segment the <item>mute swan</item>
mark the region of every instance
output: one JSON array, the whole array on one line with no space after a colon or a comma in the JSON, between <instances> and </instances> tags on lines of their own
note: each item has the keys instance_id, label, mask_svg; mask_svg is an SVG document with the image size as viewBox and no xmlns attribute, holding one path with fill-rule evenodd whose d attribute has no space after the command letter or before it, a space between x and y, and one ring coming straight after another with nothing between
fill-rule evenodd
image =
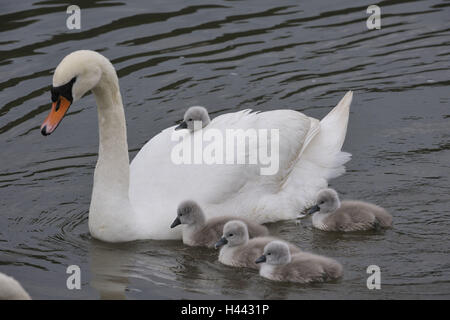
<instances>
[{"instance_id":1,"label":"mute swan","mask_svg":"<svg viewBox=\"0 0 450 320\"><path fill-rule=\"evenodd\" d=\"M305 252L302 252L291 255L289 248L284 242L278 241L273 241L265 246L263 255L256 260L255 263L262 263L260 270L260 275L271 280L282 281L287 281L301 283L322 282L336 279L342 277L342 265L333 259Z\"/></svg>"},{"instance_id":2,"label":"mute swan","mask_svg":"<svg viewBox=\"0 0 450 320\"><path fill-rule=\"evenodd\" d=\"M247 225L241 221L234 220L226 223L223 229L223 236L215 245L216 248L221 248L219 255L219 261L226 265L238 267L244 267L256 269L259 269L259 265L254 262L263 252L265 246L272 241L277 240L277 238L265 236L263 237L256 237L249 240ZM292 252L300 252L299 248L289 242L287 245L289 246Z\"/></svg>"},{"instance_id":3,"label":"mute swan","mask_svg":"<svg viewBox=\"0 0 450 320\"><path fill-rule=\"evenodd\" d=\"M374 204L358 201L346 201L340 202L337 192L329 188L320 191L317 196L317 204L308 210L306 214L313 214L312 218L313 226L324 231L340 231L345 232L377 229L378 227L387 228L392 225L392 216L384 209Z\"/></svg>"},{"instance_id":4,"label":"mute swan","mask_svg":"<svg viewBox=\"0 0 450 320\"><path fill-rule=\"evenodd\" d=\"M209 115L209 114L206 108L199 106L194 106L189 108L188 109L184 115L183 121L175 128L175 130L186 129L187 129L191 132L193 132L196 128L194 125L195 121L200 121L202 125L198 128L203 128L207 126L210 122L211 121Z\"/></svg>"},{"instance_id":5,"label":"mute swan","mask_svg":"<svg viewBox=\"0 0 450 320\"><path fill-rule=\"evenodd\" d=\"M103 241L116 242L144 239L181 239L181 230L167 228L178 203L186 199L198 199L208 217L224 215L228 213L262 223L294 218L311 201L318 190L327 186L327 180L340 175L345 171L344 164L350 159L350 155L341 151L346 132L352 93L348 92L335 108L321 122L292 110L278 110L251 114L251 110L224 114L213 119L205 129L192 133L174 130L175 126L167 128L147 142L138 153L130 165L129 160L125 119L118 79L114 67L107 58L93 51L81 50L67 55L54 71L52 93L52 109L41 126L42 135L49 135L54 131L71 105L91 90L95 97L98 112L99 132L99 151L89 212L89 229L92 236ZM228 165L218 164L179 164L172 161L172 151L180 143L173 140L173 133L190 134L194 138L211 129L221 132L230 129L279 129L279 149L276 155L279 162L279 169L274 175L260 175L260 165L238 164ZM260 146L252 146L252 151Z\"/></svg>"},{"instance_id":6,"label":"mute swan","mask_svg":"<svg viewBox=\"0 0 450 320\"><path fill-rule=\"evenodd\" d=\"M227 216L218 217L205 220L205 216L199 205L195 201L189 200L181 203L178 208L177 213L177 217L170 227L173 228L181 224L183 225L182 235L183 243L192 246L204 246L212 248L223 232L223 228L226 223L231 220L239 220L245 222L248 228L250 238L268 235L268 231L266 227L243 219Z\"/></svg>"},{"instance_id":7,"label":"mute swan","mask_svg":"<svg viewBox=\"0 0 450 320\"><path fill-rule=\"evenodd\" d=\"M0 300L29 300L31 299L29 295L23 288L20 283L13 278L2 273L0 273Z\"/></svg>"}]
</instances>

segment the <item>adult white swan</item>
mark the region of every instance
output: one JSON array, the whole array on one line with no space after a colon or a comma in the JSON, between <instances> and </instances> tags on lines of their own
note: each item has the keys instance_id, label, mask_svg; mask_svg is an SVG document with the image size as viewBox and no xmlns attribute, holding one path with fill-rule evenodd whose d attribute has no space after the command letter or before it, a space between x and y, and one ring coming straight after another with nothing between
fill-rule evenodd
<instances>
[{"instance_id":1,"label":"adult white swan","mask_svg":"<svg viewBox=\"0 0 450 320\"><path fill-rule=\"evenodd\" d=\"M349 160L350 155L340 151L345 138L352 93L348 92L339 103L321 122L293 110L279 110L252 114L249 110L221 115L212 120L205 129L217 129L223 132L227 129L279 129L279 169L275 175L260 175L259 165L239 164L232 165L220 164L175 164L171 157L173 148L178 142L171 139L175 126L164 130L145 144L130 165L129 160L124 112L117 76L114 68L107 58L93 51L81 50L67 55L56 68L53 78L52 97L52 109L41 127L42 134L47 135L53 132L64 116L70 105L91 89L95 97L98 109L99 135L99 149L98 160L94 174L94 181L89 214L89 229L92 236L104 241L115 242L143 239L181 239L181 230L170 226L180 202L187 199L196 200L203 208L207 217L223 215L237 215L261 223L293 218L311 202L318 191L327 186L327 180L345 172L344 163ZM201 134L202 130L191 133L187 130L181 130L186 134Z\"/></svg>"},{"instance_id":2,"label":"adult white swan","mask_svg":"<svg viewBox=\"0 0 450 320\"><path fill-rule=\"evenodd\" d=\"M17 280L0 272L0 300L29 300L31 299L29 295Z\"/></svg>"}]
</instances>

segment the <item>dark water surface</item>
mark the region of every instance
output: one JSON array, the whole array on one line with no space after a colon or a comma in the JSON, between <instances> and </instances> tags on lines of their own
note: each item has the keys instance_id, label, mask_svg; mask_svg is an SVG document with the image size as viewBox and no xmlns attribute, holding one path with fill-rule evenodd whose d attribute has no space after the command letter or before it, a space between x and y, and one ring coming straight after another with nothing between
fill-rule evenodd
<instances>
[{"instance_id":1,"label":"dark water surface","mask_svg":"<svg viewBox=\"0 0 450 320\"><path fill-rule=\"evenodd\" d=\"M0 271L17 277L34 298L50 299L109 298L271 298L310 299L450 298L450 89L450 2L434 0L420 1L380 1L383 28L371 31L366 28L367 8L373 1L178 1L80 1L82 30L66 29L67 3L60 1L0 1L0 162ZM280 222L270 226L272 232L309 250L338 259L345 267L345 276L340 282L311 286L290 285L263 280L253 271L230 268L217 263L217 252L186 247L179 241L145 241L111 246L92 239L88 231L88 211L98 147L97 113L93 96L89 95L74 105L57 131L44 139L38 129L50 108L50 88L53 70L65 55L77 49L95 49L110 58L118 71L127 120L130 158L155 134L179 121L188 105L205 105L214 116L247 108L266 110L281 108L295 109L318 118L323 117L349 89L355 91L344 150L353 154L347 173L330 183L346 198L358 198L378 203L393 213L395 224L393 229L378 233L337 235L313 230L309 220ZM80 265L82 274L82 290L66 290L66 267L73 264ZM366 269L369 264L380 265L382 272L382 290L368 290Z\"/></svg>"}]
</instances>

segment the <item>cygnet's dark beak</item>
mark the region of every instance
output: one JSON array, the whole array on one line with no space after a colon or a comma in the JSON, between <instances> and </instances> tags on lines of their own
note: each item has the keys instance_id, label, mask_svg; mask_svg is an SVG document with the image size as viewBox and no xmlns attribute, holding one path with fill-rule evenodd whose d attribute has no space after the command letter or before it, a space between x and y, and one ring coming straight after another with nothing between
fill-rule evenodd
<instances>
[{"instance_id":1,"label":"cygnet's dark beak","mask_svg":"<svg viewBox=\"0 0 450 320\"><path fill-rule=\"evenodd\" d=\"M187 122L185 121L181 122L175 129L175 130L186 129L187 129Z\"/></svg>"},{"instance_id":2,"label":"cygnet's dark beak","mask_svg":"<svg viewBox=\"0 0 450 320\"><path fill-rule=\"evenodd\" d=\"M222 237L217 243L216 241L215 248L216 249L217 249L227 244L228 242L226 238L224 237Z\"/></svg>"},{"instance_id":3,"label":"cygnet's dark beak","mask_svg":"<svg viewBox=\"0 0 450 320\"><path fill-rule=\"evenodd\" d=\"M316 205L312 207L307 210L306 213L308 215L310 215L318 211L320 211L320 207L317 205Z\"/></svg>"},{"instance_id":4,"label":"cygnet's dark beak","mask_svg":"<svg viewBox=\"0 0 450 320\"><path fill-rule=\"evenodd\" d=\"M181 222L178 216L173 222L170 227L171 228L173 228L181 224Z\"/></svg>"},{"instance_id":5,"label":"cygnet's dark beak","mask_svg":"<svg viewBox=\"0 0 450 320\"><path fill-rule=\"evenodd\" d=\"M255 261L256 265L257 264L261 263L266 262L266 257L264 254L261 256L256 260Z\"/></svg>"}]
</instances>

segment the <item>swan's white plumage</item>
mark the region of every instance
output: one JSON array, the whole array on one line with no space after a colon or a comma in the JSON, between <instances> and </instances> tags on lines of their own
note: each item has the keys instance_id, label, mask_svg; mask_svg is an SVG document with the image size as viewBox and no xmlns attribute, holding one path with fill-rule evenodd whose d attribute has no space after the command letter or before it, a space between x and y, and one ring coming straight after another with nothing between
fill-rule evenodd
<instances>
[{"instance_id":1,"label":"swan's white plumage","mask_svg":"<svg viewBox=\"0 0 450 320\"><path fill-rule=\"evenodd\" d=\"M264 215L257 200L262 196L277 193L280 188L280 184L288 168L295 159L309 128L309 119L300 113L289 110L281 110L259 113L250 113L250 109L239 112L226 114L216 117L203 131L218 129L223 132L227 129L269 128L280 128L280 169L276 175L270 176L261 176L257 165L203 165L185 164L177 165L170 161L170 152L177 142L171 141L172 128L166 129L148 142L135 157L131 164L130 189L130 198L135 210L143 213L158 210L168 213L159 215L160 221L154 218L149 221L148 229L153 229L153 233L160 231L167 233L164 227L169 225L178 204L185 199L195 199L204 207L206 216L236 215L253 219L257 222L266 222L289 217L279 217L277 212L268 212ZM175 234L178 238L179 231ZM195 135L202 132L194 132Z\"/></svg>"},{"instance_id":2,"label":"swan's white plumage","mask_svg":"<svg viewBox=\"0 0 450 320\"><path fill-rule=\"evenodd\" d=\"M31 299L27 292L23 288L20 283L13 278L2 273L0 273L0 300L29 300Z\"/></svg>"},{"instance_id":3,"label":"swan's white plumage","mask_svg":"<svg viewBox=\"0 0 450 320\"><path fill-rule=\"evenodd\" d=\"M249 110L225 114L217 117L203 130L216 129L223 131L227 129L267 129L276 128L280 130L280 166L277 174L270 176L261 176L258 165L176 165L169 161L171 149L177 142L171 141L172 128L166 129L149 141L136 156L130 165L130 197L132 205L139 214L148 216L148 224L142 225L152 238L181 238L180 230L170 231L164 228L169 225L178 204L185 199L196 199L203 207L208 218L223 215L234 215L247 218L259 223L295 218L300 211L312 200L319 189L328 184L326 180L344 173L344 163L349 160L350 155L340 151L344 140L352 95L350 91L341 101L321 122L293 110L281 110L253 113Z\"/></svg>"},{"instance_id":4,"label":"swan's white plumage","mask_svg":"<svg viewBox=\"0 0 450 320\"><path fill-rule=\"evenodd\" d=\"M125 117L116 73L111 63L99 53L82 49L66 56L56 69L53 80L55 87L64 84L76 77L72 91L74 102L91 89L97 101L99 124L99 157L94 175L94 184L89 214L89 229L93 237L106 241L114 242L141 239L181 239L181 228L169 229L179 203L186 199L196 200L203 208L207 218L222 215L235 215L261 223L293 218L313 199L318 190L327 187L327 180L344 172L343 164L349 160L349 155L340 151L345 137L352 93L348 92L338 105L321 122L293 110L280 110L256 113L248 110L221 115L212 120L202 132L212 129L280 129L279 171L273 176L260 176L260 167L256 165L175 165L171 159L172 149L177 142L171 139L174 127L163 130L144 145L129 165ZM192 133L182 130L186 134L199 135L200 131Z\"/></svg>"}]
</instances>

